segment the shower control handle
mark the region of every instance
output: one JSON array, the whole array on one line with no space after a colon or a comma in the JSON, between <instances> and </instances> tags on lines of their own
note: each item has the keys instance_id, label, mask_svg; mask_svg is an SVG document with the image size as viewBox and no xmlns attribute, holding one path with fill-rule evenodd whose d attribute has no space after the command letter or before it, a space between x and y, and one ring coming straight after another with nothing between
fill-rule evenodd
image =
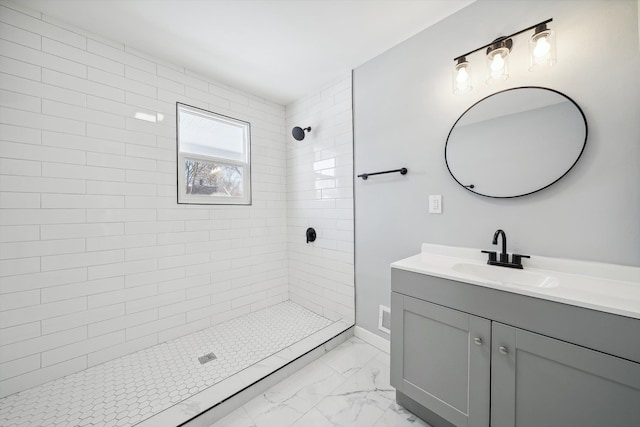
<instances>
[{"instance_id":1,"label":"shower control handle","mask_svg":"<svg viewBox=\"0 0 640 427\"><path fill-rule=\"evenodd\" d=\"M317 236L315 229L310 227L306 231L306 241L307 243L315 241Z\"/></svg>"}]
</instances>

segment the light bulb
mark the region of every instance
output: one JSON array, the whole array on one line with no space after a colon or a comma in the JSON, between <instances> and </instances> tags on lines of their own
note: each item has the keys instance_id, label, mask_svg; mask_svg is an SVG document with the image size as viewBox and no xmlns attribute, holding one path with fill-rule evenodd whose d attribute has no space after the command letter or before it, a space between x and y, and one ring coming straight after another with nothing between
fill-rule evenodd
<instances>
[{"instance_id":1,"label":"light bulb","mask_svg":"<svg viewBox=\"0 0 640 427\"><path fill-rule=\"evenodd\" d=\"M533 55L537 58L541 58L548 54L551 48L551 46L547 40L547 37L540 37L536 42L536 46L533 51Z\"/></svg>"},{"instance_id":2,"label":"light bulb","mask_svg":"<svg viewBox=\"0 0 640 427\"><path fill-rule=\"evenodd\" d=\"M456 80L459 85L459 86L464 83L469 79L469 76L467 72L465 67L461 67L458 71L456 78Z\"/></svg>"},{"instance_id":3,"label":"light bulb","mask_svg":"<svg viewBox=\"0 0 640 427\"><path fill-rule=\"evenodd\" d=\"M487 84L494 84L505 80L509 77L508 72L508 60L511 43L507 43L510 39L506 41L502 41L499 45L488 52L487 57Z\"/></svg>"},{"instance_id":4,"label":"light bulb","mask_svg":"<svg viewBox=\"0 0 640 427\"><path fill-rule=\"evenodd\" d=\"M470 73L469 64L464 57L456 58L457 63L454 68L452 77L453 89L453 93L457 95L463 93L468 92L472 90Z\"/></svg>"},{"instance_id":5,"label":"light bulb","mask_svg":"<svg viewBox=\"0 0 640 427\"><path fill-rule=\"evenodd\" d=\"M556 41L554 31L547 28L546 24L541 24L537 26L533 35L529 40L529 62L530 64L529 69L530 71L547 66L553 66L556 62Z\"/></svg>"},{"instance_id":6,"label":"light bulb","mask_svg":"<svg viewBox=\"0 0 640 427\"><path fill-rule=\"evenodd\" d=\"M493 57L491 64L491 70L495 72L499 71L503 69L505 64L504 60L501 54L495 54Z\"/></svg>"}]
</instances>

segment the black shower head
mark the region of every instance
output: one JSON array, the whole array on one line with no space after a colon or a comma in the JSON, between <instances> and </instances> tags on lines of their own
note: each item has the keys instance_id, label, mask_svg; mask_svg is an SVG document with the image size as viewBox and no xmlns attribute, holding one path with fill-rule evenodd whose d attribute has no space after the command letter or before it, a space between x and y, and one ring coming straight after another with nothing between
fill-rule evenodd
<instances>
[{"instance_id":1,"label":"black shower head","mask_svg":"<svg viewBox=\"0 0 640 427\"><path fill-rule=\"evenodd\" d=\"M293 136L296 140L301 141L305 138L305 131L309 132L311 131L311 127L302 128L297 126L293 128L292 133Z\"/></svg>"}]
</instances>

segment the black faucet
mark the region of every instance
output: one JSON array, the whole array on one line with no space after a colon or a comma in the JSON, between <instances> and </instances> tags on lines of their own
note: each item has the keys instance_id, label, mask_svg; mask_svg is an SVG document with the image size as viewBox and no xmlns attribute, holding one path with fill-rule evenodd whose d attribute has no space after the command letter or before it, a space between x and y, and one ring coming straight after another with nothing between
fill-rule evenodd
<instances>
[{"instance_id":1,"label":"black faucet","mask_svg":"<svg viewBox=\"0 0 640 427\"><path fill-rule=\"evenodd\" d=\"M502 251L500 254L499 261L504 263L508 263L509 261L509 256L507 252L507 240L505 232L501 229L498 229L494 234L492 242L492 244L497 245L499 235L500 236L502 236Z\"/></svg>"},{"instance_id":2,"label":"black faucet","mask_svg":"<svg viewBox=\"0 0 640 427\"><path fill-rule=\"evenodd\" d=\"M531 258L527 255L515 254L512 255L512 262L509 261L509 255L507 252L507 244L506 233L502 229L498 229L494 234L492 244L497 245L498 243L498 237L502 236L502 252L500 253L499 260L497 258L497 253L494 251L481 251L488 254L488 260L486 264L519 269L523 268L521 262L522 258Z\"/></svg>"}]
</instances>

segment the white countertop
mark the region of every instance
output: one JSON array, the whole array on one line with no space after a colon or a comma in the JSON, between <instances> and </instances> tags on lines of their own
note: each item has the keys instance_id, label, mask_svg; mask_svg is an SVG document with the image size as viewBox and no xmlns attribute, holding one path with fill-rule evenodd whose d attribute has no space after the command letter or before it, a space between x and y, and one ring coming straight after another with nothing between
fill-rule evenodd
<instances>
[{"instance_id":1,"label":"white countertop","mask_svg":"<svg viewBox=\"0 0 640 427\"><path fill-rule=\"evenodd\" d=\"M486 266L487 255L482 253L480 249L455 247L427 244L423 244L421 253L390 264L392 268L404 270L515 293L625 316L640 319L640 267L635 267L603 263L536 256L531 255L531 259L523 259L523 271L496 266ZM555 287L531 287L494 280L490 280L470 273L457 271L454 266L464 264L507 270L516 275L527 272L549 276Z\"/></svg>"}]
</instances>

